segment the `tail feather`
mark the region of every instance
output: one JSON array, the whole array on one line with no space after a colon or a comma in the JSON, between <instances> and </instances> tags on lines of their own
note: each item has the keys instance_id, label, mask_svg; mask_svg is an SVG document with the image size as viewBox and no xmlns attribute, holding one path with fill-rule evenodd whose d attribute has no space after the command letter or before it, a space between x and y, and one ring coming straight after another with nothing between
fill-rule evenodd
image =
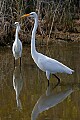
<instances>
[{"instance_id":1,"label":"tail feather","mask_svg":"<svg viewBox=\"0 0 80 120\"><path fill-rule=\"evenodd\" d=\"M75 71L73 70L72 70L67 73L70 74L71 74Z\"/></svg>"},{"instance_id":2,"label":"tail feather","mask_svg":"<svg viewBox=\"0 0 80 120\"><path fill-rule=\"evenodd\" d=\"M75 71L70 68L64 65L61 65L63 66L59 66L61 67L61 71L68 74L71 74Z\"/></svg>"},{"instance_id":3,"label":"tail feather","mask_svg":"<svg viewBox=\"0 0 80 120\"><path fill-rule=\"evenodd\" d=\"M67 67L67 69L65 71L66 73L71 74L75 71Z\"/></svg>"}]
</instances>

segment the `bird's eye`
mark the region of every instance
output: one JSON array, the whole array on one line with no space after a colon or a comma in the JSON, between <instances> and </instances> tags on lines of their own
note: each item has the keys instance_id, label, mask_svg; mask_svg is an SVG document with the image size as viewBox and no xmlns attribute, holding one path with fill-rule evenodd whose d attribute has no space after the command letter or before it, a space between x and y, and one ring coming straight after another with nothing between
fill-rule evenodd
<instances>
[{"instance_id":1,"label":"bird's eye","mask_svg":"<svg viewBox=\"0 0 80 120\"><path fill-rule=\"evenodd\" d=\"M33 15L33 13L30 14Z\"/></svg>"}]
</instances>

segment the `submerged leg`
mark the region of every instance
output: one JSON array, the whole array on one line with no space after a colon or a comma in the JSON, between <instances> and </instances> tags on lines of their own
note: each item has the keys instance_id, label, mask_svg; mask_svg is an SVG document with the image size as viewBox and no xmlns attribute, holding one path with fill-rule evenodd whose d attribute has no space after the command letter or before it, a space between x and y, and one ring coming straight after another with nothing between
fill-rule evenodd
<instances>
[{"instance_id":1,"label":"submerged leg","mask_svg":"<svg viewBox=\"0 0 80 120\"><path fill-rule=\"evenodd\" d=\"M60 78L54 74L53 74L58 80L58 84L57 82L56 87L59 83L60 85Z\"/></svg>"}]
</instances>

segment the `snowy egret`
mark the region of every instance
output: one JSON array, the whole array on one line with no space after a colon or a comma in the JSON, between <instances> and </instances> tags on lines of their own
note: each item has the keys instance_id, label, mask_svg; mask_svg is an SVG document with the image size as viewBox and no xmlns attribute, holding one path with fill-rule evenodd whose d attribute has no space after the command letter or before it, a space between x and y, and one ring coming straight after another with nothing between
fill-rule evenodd
<instances>
[{"instance_id":1,"label":"snowy egret","mask_svg":"<svg viewBox=\"0 0 80 120\"><path fill-rule=\"evenodd\" d=\"M18 37L18 33L20 29L20 27L19 22L15 22L16 30L15 36L15 40L12 47L12 50L14 58L14 67L15 65L15 60L19 58L20 58L20 68L21 66L21 61L22 47L22 43Z\"/></svg>"},{"instance_id":2,"label":"snowy egret","mask_svg":"<svg viewBox=\"0 0 80 120\"><path fill-rule=\"evenodd\" d=\"M46 73L46 76L48 80L48 87L49 85L50 74L53 74L58 80L58 85L60 83L60 79L61 78L57 77L58 76L54 74L58 72L61 73L73 74L71 73L75 71L73 70L59 62L59 61L56 60L46 56L36 51L35 42L35 36L38 25L38 15L34 12L32 12L28 14L23 14L25 15L21 16L21 18L28 17L29 16L33 18L35 22L34 25L33 31L32 31L31 46L31 55L34 61L40 69Z\"/></svg>"}]
</instances>

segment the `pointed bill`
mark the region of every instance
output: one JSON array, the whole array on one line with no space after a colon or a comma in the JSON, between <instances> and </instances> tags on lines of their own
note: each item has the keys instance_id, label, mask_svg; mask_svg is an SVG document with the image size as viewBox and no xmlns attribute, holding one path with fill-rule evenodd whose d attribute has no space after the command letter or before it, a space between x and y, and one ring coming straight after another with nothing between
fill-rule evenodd
<instances>
[{"instance_id":1,"label":"pointed bill","mask_svg":"<svg viewBox=\"0 0 80 120\"><path fill-rule=\"evenodd\" d=\"M22 18L27 17L31 15L29 14L25 14L20 17Z\"/></svg>"}]
</instances>

